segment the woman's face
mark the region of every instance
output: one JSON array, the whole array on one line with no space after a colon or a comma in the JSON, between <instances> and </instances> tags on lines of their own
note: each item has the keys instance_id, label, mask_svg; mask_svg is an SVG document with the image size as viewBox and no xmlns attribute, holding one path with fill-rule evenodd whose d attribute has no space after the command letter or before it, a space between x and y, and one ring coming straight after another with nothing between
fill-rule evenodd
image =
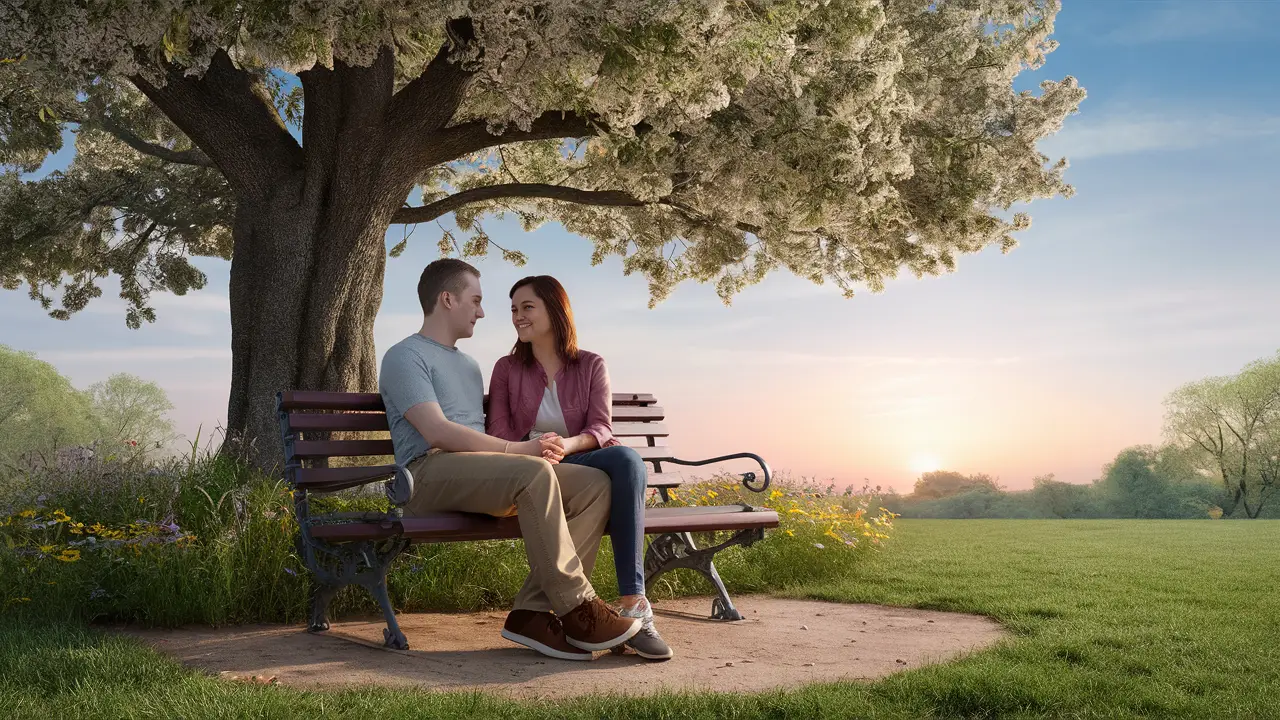
<instances>
[{"instance_id":1,"label":"woman's face","mask_svg":"<svg viewBox=\"0 0 1280 720\"><path fill-rule=\"evenodd\" d=\"M544 303L536 294L531 286L526 285L518 289L512 297L511 311L513 324L517 332L518 339L523 342L530 342L550 336L553 331L550 319Z\"/></svg>"}]
</instances>

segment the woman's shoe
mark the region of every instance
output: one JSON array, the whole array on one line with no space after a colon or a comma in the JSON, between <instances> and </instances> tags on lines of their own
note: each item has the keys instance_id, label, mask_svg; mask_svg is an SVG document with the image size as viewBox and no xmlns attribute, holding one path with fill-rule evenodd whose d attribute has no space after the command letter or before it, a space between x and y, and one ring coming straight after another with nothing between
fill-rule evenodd
<instances>
[{"instance_id":1,"label":"woman's shoe","mask_svg":"<svg viewBox=\"0 0 1280 720\"><path fill-rule=\"evenodd\" d=\"M640 631L625 643L639 655L648 660L666 660L672 658L674 653L670 646L664 641L656 629L653 621L654 617L651 605L645 597L637 605L631 608L623 608L619 613L622 617L640 619L642 623Z\"/></svg>"}]
</instances>

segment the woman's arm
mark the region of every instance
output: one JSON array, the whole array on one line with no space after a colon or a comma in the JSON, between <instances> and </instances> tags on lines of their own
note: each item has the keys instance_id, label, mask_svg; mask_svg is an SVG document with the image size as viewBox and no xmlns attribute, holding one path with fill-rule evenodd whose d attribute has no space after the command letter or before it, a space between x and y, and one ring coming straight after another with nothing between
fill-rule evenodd
<instances>
[{"instance_id":1,"label":"woman's arm","mask_svg":"<svg viewBox=\"0 0 1280 720\"><path fill-rule=\"evenodd\" d=\"M610 382L606 365L602 358L594 356L591 361L587 411L582 433L565 441L566 454L606 447L618 443L614 438L612 432L611 412L612 400Z\"/></svg>"},{"instance_id":2,"label":"woman's arm","mask_svg":"<svg viewBox=\"0 0 1280 720\"><path fill-rule=\"evenodd\" d=\"M486 415L486 434L506 440L519 441L526 435L512 426L513 419L510 410L510 395L509 384L510 362L507 358L500 358L495 364L490 381L488 411Z\"/></svg>"}]
</instances>

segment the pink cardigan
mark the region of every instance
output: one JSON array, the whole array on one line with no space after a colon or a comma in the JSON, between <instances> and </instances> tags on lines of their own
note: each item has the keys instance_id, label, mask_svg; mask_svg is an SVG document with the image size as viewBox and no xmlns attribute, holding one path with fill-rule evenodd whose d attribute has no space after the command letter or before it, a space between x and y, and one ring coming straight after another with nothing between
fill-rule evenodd
<instances>
[{"instance_id":1,"label":"pink cardigan","mask_svg":"<svg viewBox=\"0 0 1280 720\"><path fill-rule=\"evenodd\" d=\"M622 444L612 435L610 382L604 359L593 353L580 350L577 361L566 364L555 377L558 396L568 432L573 436L585 433L592 435L601 448ZM497 360L491 376L486 420L487 434L506 440L517 441L524 439L533 428L547 382L545 371L536 361L532 366L523 366L516 357L509 355Z\"/></svg>"}]
</instances>

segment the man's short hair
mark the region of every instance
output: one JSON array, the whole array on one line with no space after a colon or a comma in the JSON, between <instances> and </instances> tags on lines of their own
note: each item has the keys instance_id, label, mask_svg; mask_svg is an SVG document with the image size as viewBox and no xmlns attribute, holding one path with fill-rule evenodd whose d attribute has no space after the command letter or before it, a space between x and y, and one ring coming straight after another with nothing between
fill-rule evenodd
<instances>
[{"instance_id":1,"label":"man's short hair","mask_svg":"<svg viewBox=\"0 0 1280 720\"><path fill-rule=\"evenodd\" d=\"M430 315L433 311L440 293L445 291L459 295L465 286L465 278L468 273L479 279L480 275L478 270L467 262L454 258L441 258L428 264L421 274L417 289L424 315Z\"/></svg>"}]
</instances>

